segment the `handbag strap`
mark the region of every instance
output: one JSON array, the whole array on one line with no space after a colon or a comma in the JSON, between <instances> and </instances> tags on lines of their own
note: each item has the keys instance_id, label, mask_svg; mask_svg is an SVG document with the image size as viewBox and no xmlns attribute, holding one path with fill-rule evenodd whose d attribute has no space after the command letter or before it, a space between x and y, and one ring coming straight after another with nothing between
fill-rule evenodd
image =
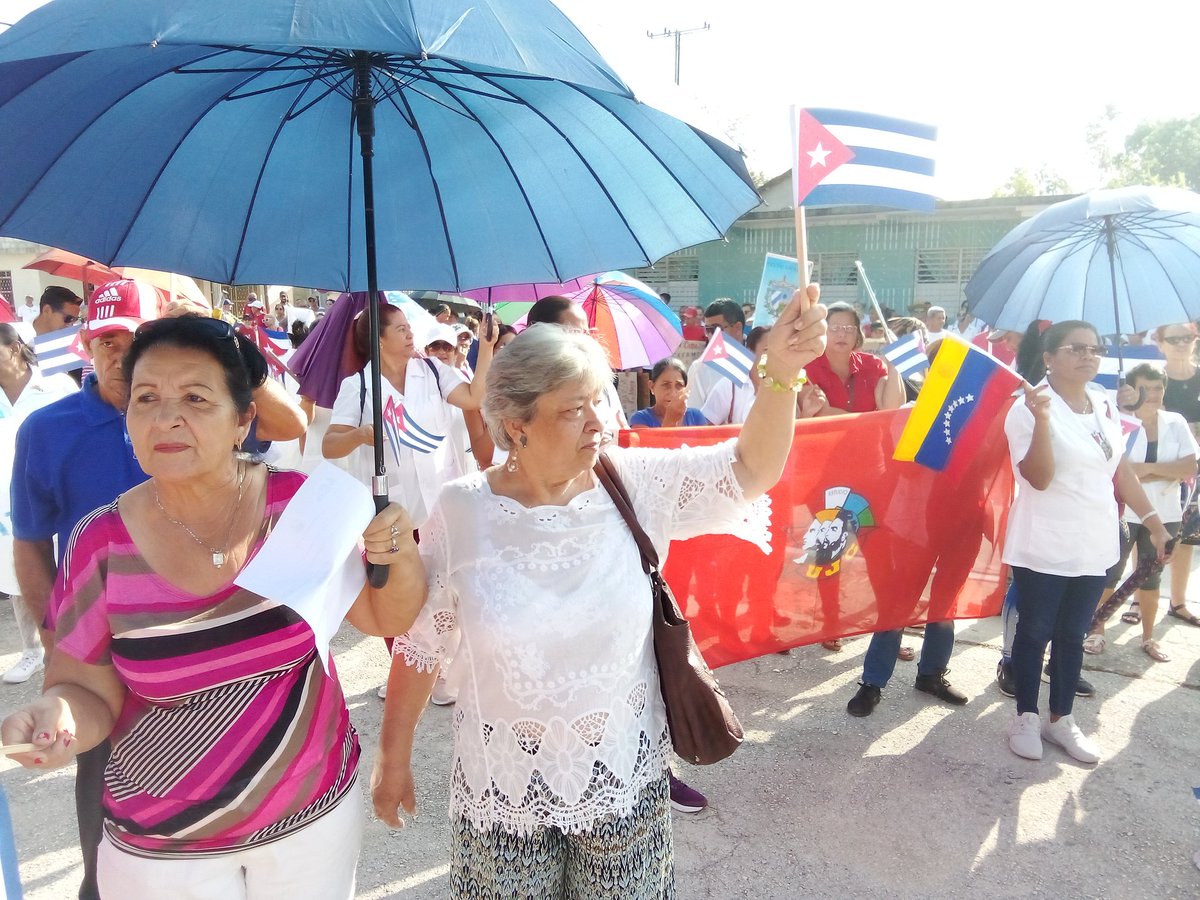
<instances>
[{"instance_id":1,"label":"handbag strap","mask_svg":"<svg viewBox=\"0 0 1200 900\"><path fill-rule=\"evenodd\" d=\"M627 491L617 472L614 464L607 454L601 453L594 470L600 482L612 499L614 504L629 528L640 551L644 571L648 574L658 569L658 555L649 537L638 522Z\"/></svg>"}]
</instances>

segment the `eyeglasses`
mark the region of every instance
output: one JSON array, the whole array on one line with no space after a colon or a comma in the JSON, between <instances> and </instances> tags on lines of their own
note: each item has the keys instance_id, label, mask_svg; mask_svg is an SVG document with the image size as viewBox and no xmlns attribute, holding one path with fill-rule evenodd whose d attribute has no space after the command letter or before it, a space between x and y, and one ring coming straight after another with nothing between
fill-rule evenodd
<instances>
[{"instance_id":1,"label":"eyeglasses","mask_svg":"<svg viewBox=\"0 0 1200 900\"><path fill-rule=\"evenodd\" d=\"M826 329L830 332L836 333L851 334L860 330L859 326L851 324L842 324L840 325L831 325Z\"/></svg>"},{"instance_id":2,"label":"eyeglasses","mask_svg":"<svg viewBox=\"0 0 1200 900\"><path fill-rule=\"evenodd\" d=\"M1077 357L1092 356L1098 358L1102 358L1106 356L1108 351L1106 347L1081 343L1063 344L1057 350L1066 351Z\"/></svg>"},{"instance_id":3,"label":"eyeglasses","mask_svg":"<svg viewBox=\"0 0 1200 900\"><path fill-rule=\"evenodd\" d=\"M1181 335L1177 336L1164 337L1163 341L1169 344L1177 346L1189 344L1195 342L1197 338L1195 335Z\"/></svg>"},{"instance_id":4,"label":"eyeglasses","mask_svg":"<svg viewBox=\"0 0 1200 900\"><path fill-rule=\"evenodd\" d=\"M452 345L444 341L437 341L427 346L426 350L431 350L437 352L450 352L455 349Z\"/></svg>"}]
</instances>

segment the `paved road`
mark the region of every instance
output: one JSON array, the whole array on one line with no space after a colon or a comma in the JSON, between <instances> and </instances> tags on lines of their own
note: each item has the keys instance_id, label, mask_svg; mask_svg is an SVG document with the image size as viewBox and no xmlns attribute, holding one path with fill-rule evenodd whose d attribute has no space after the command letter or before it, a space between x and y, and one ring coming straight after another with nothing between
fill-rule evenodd
<instances>
[{"instance_id":1,"label":"paved road","mask_svg":"<svg viewBox=\"0 0 1200 900\"><path fill-rule=\"evenodd\" d=\"M851 639L837 655L812 646L722 669L722 678L747 730L747 744L727 762L708 768L680 767L684 778L709 795L712 807L700 814L674 816L680 898L1036 897L1159 898L1200 896L1200 874L1190 860L1200 844L1200 810L1190 793L1200 781L1200 630L1174 620L1158 627L1172 662L1154 665L1138 649L1136 627L1112 626L1108 653L1085 661L1099 694L1076 705L1077 719L1098 740L1106 756L1096 768L1079 765L1051 746L1040 764L1018 759L1007 748L1005 733L1013 702L998 693L993 680L999 645L999 620L960 623L950 679L972 697L968 706L953 709L911 689L916 663L901 663L874 716L854 720L844 712L859 675L867 638ZM448 833L445 812L452 709L431 708L426 714L416 763L422 813L404 832L392 833L371 821L359 870L360 899L445 897ZM35 776L8 766L0 775L12 807L26 896L34 900L74 898L79 875L71 798L72 770ZM369 767L382 706L374 692L386 672L382 644L345 628L337 640L338 662ZM10 610L0 607L0 672L17 658ZM13 708L35 692L35 686L0 687L1 708Z\"/></svg>"}]
</instances>

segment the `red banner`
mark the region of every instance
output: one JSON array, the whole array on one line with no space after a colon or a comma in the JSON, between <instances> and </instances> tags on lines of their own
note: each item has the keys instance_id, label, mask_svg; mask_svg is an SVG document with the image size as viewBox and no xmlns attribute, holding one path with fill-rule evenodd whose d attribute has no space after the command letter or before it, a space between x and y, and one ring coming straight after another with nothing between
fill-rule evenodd
<instances>
[{"instance_id":1,"label":"red banner","mask_svg":"<svg viewBox=\"0 0 1200 900\"><path fill-rule=\"evenodd\" d=\"M690 620L699 646L714 667L805 644L925 622L998 615L1007 577L1000 562L1005 523L1013 487L1001 414L994 419L980 451L960 471L940 472L891 458L909 409L799 421L783 477L771 492L771 555L765 556L754 546L730 536L708 536L673 543L663 572ZM710 444L738 434L739 426L647 430L621 432L621 445L655 447Z\"/></svg>"}]
</instances>

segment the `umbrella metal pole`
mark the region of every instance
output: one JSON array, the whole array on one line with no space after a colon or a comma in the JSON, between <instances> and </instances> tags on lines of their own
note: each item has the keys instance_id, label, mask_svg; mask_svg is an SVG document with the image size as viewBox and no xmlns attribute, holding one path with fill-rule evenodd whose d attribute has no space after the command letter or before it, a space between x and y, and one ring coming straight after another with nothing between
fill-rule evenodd
<instances>
[{"instance_id":1,"label":"umbrella metal pole","mask_svg":"<svg viewBox=\"0 0 1200 900\"><path fill-rule=\"evenodd\" d=\"M389 504L388 488L383 446L383 427L382 380L380 360L380 324L378 283L377 279L373 171L373 141L375 133L375 101L371 94L371 55L364 51L355 51L355 90L353 106L362 160L366 268L367 272L369 332L371 374L374 471L372 486L376 510L380 512ZM373 587L380 588L387 583L388 567L368 564L368 579Z\"/></svg>"},{"instance_id":2,"label":"umbrella metal pole","mask_svg":"<svg viewBox=\"0 0 1200 900\"><path fill-rule=\"evenodd\" d=\"M1104 215L1107 251L1108 255L1114 312L1114 321L1117 332L1115 340L1118 359L1118 389L1120 381L1124 374L1123 357L1121 346L1121 335L1119 317L1119 308L1117 284L1115 265L1116 250L1115 229L1112 215Z\"/></svg>"}]
</instances>

